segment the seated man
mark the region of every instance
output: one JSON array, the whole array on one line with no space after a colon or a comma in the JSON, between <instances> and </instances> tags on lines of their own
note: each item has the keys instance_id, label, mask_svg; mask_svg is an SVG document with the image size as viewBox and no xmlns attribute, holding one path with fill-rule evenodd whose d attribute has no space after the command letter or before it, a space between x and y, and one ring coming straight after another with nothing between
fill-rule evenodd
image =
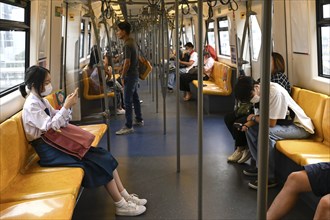
<instances>
[{"instance_id":1,"label":"seated man","mask_svg":"<svg viewBox=\"0 0 330 220\"><path fill-rule=\"evenodd\" d=\"M188 73L182 74L180 76L180 90L183 91L184 91L184 101L188 101L190 100L192 95L190 90L189 83L193 81L198 79L198 69L196 68L192 68ZM204 58L203 78L203 80L208 80L212 71L214 63L214 59L211 57L209 52L205 51L203 52Z\"/></svg>"},{"instance_id":2,"label":"seated man","mask_svg":"<svg viewBox=\"0 0 330 220\"><path fill-rule=\"evenodd\" d=\"M182 74L186 73L192 68L197 66L198 62L198 55L194 50L194 45L190 42L189 42L185 45L186 51L186 53L189 54L189 61L184 61L180 59L179 60L180 67L182 66L180 65L185 65L187 67L181 68L179 70L180 74ZM172 92L175 84L175 73L170 73L168 77L168 88L169 92ZM184 58L184 55L183 56Z\"/></svg>"},{"instance_id":3,"label":"seated man","mask_svg":"<svg viewBox=\"0 0 330 220\"><path fill-rule=\"evenodd\" d=\"M267 220L274 220L281 219L291 210L298 198L300 193L307 192L313 192L316 196L320 196L322 197L318 205L314 216L314 220L319 219L330 219L330 183L329 185L330 177L330 162L325 163L321 163L304 166L304 170L296 172L291 173L288 178L284 186L280 192L276 197L267 212Z\"/></svg>"}]
</instances>

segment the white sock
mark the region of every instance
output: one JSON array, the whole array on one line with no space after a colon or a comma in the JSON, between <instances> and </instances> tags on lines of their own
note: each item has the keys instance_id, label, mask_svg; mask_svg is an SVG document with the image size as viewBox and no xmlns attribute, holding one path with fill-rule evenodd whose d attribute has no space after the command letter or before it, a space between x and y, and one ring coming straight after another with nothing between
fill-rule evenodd
<instances>
[{"instance_id":1,"label":"white sock","mask_svg":"<svg viewBox=\"0 0 330 220\"><path fill-rule=\"evenodd\" d=\"M120 201L116 202L115 203L116 208L117 207L121 207L125 205L126 205L127 201L126 203L126 200L122 197Z\"/></svg>"},{"instance_id":2,"label":"white sock","mask_svg":"<svg viewBox=\"0 0 330 220\"><path fill-rule=\"evenodd\" d=\"M122 192L119 193L125 198L125 199L130 197L130 196L126 190L125 188Z\"/></svg>"}]
</instances>

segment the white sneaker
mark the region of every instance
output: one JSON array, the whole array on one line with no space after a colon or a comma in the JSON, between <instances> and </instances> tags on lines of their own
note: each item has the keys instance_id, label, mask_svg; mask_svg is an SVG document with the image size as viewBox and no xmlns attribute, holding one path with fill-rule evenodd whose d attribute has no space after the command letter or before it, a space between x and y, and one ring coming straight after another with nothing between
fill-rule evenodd
<instances>
[{"instance_id":1,"label":"white sneaker","mask_svg":"<svg viewBox=\"0 0 330 220\"><path fill-rule=\"evenodd\" d=\"M141 214L145 212L146 211L146 207L141 205L138 205L132 202L128 201L126 204L121 207L116 207L116 215L123 216L136 216Z\"/></svg>"},{"instance_id":2,"label":"white sneaker","mask_svg":"<svg viewBox=\"0 0 330 220\"><path fill-rule=\"evenodd\" d=\"M133 126L132 128L127 128L126 126L124 127L118 131L117 130L116 135L122 135L132 133L134 132Z\"/></svg>"},{"instance_id":3,"label":"white sneaker","mask_svg":"<svg viewBox=\"0 0 330 220\"><path fill-rule=\"evenodd\" d=\"M126 199L125 197L126 201L130 201L138 205L144 205L148 202L147 201L146 199L141 199L137 196L139 195L133 194L129 194L131 195L127 198Z\"/></svg>"},{"instance_id":4,"label":"white sneaker","mask_svg":"<svg viewBox=\"0 0 330 220\"><path fill-rule=\"evenodd\" d=\"M119 115L124 115L125 113L125 109L117 109L116 113Z\"/></svg>"},{"instance_id":5,"label":"white sneaker","mask_svg":"<svg viewBox=\"0 0 330 220\"><path fill-rule=\"evenodd\" d=\"M135 118L133 121L133 126L137 126L141 127L144 126L144 121L143 120L141 121L137 121Z\"/></svg>"},{"instance_id":6,"label":"white sneaker","mask_svg":"<svg viewBox=\"0 0 330 220\"><path fill-rule=\"evenodd\" d=\"M251 154L249 150L250 149L247 149L243 150L243 153L241 157L237 162L238 163L243 163L250 159L251 158Z\"/></svg>"},{"instance_id":7,"label":"white sneaker","mask_svg":"<svg viewBox=\"0 0 330 220\"><path fill-rule=\"evenodd\" d=\"M230 155L227 159L228 162L237 162L242 157L243 153L243 151L239 151L238 148L237 148L232 155Z\"/></svg>"}]
</instances>

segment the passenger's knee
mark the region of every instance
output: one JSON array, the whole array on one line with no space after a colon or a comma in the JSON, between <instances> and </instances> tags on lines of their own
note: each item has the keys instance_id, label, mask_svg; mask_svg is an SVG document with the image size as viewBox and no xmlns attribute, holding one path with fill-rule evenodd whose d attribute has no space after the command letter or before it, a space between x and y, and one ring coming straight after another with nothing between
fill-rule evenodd
<instances>
[{"instance_id":1,"label":"passenger's knee","mask_svg":"<svg viewBox=\"0 0 330 220\"><path fill-rule=\"evenodd\" d=\"M292 172L288 177L286 182L285 185L285 186L291 188L289 189L295 190L297 189L297 185L298 187L301 180L300 176L300 172Z\"/></svg>"},{"instance_id":2,"label":"passenger's knee","mask_svg":"<svg viewBox=\"0 0 330 220\"><path fill-rule=\"evenodd\" d=\"M318 206L322 209L326 210L330 210L330 194L328 194L324 196L320 199Z\"/></svg>"}]
</instances>

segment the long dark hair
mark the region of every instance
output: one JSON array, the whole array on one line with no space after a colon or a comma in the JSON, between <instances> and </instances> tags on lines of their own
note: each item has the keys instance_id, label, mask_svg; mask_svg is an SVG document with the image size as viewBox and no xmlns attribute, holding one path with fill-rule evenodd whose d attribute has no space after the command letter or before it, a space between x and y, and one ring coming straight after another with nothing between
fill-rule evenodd
<instances>
[{"instance_id":1,"label":"long dark hair","mask_svg":"<svg viewBox=\"0 0 330 220\"><path fill-rule=\"evenodd\" d=\"M277 72L284 73L285 71L285 62L283 58L279 53L273 52L272 51L273 67L272 74L279 73Z\"/></svg>"},{"instance_id":2,"label":"long dark hair","mask_svg":"<svg viewBox=\"0 0 330 220\"><path fill-rule=\"evenodd\" d=\"M88 65L90 68L94 68L95 65L98 64L100 59L99 58L98 54L97 45L94 45L91 49L90 60Z\"/></svg>"},{"instance_id":3,"label":"long dark hair","mask_svg":"<svg viewBox=\"0 0 330 220\"><path fill-rule=\"evenodd\" d=\"M24 98L27 96L26 87L30 90L32 89L32 86L41 98L41 91L43 87L43 83L44 83L46 77L50 72L49 70L45 68L40 66L35 65L28 68L25 73L25 80L24 84L20 85L19 90Z\"/></svg>"}]
</instances>

